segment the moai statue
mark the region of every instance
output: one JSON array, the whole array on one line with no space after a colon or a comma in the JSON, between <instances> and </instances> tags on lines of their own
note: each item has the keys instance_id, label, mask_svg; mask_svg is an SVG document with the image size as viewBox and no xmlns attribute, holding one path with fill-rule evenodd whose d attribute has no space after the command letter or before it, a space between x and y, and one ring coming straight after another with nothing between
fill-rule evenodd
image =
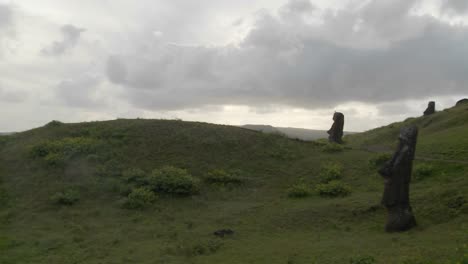
<instances>
[{"instance_id":1,"label":"moai statue","mask_svg":"<svg viewBox=\"0 0 468 264\"><path fill-rule=\"evenodd\" d=\"M344 121L344 116L343 114L339 112L335 112L333 118L334 122L332 126L329 131L326 132L329 134L329 141L332 142L336 143L341 144L343 143L342 139L343 135Z\"/></svg>"},{"instance_id":2,"label":"moai statue","mask_svg":"<svg viewBox=\"0 0 468 264\"><path fill-rule=\"evenodd\" d=\"M397 232L404 231L416 226L416 221L411 209L409 198L409 186L411 178L412 166L415 155L415 151L418 133L418 128L415 126L409 126L401 129L399 137L399 142L398 147L391 160L386 163L383 168L379 169L379 174L382 175L385 180L385 186L382 200L382 204L388 209L388 215L386 227L386 232Z\"/></svg>"},{"instance_id":3,"label":"moai statue","mask_svg":"<svg viewBox=\"0 0 468 264\"><path fill-rule=\"evenodd\" d=\"M435 113L435 103L436 102L433 101L429 102L427 109L424 112L424 116L426 116L431 115Z\"/></svg>"}]
</instances>

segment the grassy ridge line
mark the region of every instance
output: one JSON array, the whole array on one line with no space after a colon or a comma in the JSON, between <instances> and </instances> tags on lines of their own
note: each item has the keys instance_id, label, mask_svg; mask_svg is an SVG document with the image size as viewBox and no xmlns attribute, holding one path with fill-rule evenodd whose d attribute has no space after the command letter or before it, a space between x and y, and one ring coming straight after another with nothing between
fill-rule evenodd
<instances>
[{"instance_id":1,"label":"grassy ridge line","mask_svg":"<svg viewBox=\"0 0 468 264\"><path fill-rule=\"evenodd\" d=\"M417 156L435 159L458 160L463 162L468 161L468 138L467 134L468 128L468 105L465 104L438 112L432 115L415 118L409 118L403 122L399 122L358 134L346 136L346 139L350 146L379 152L392 151L396 146L399 132L401 127L411 125L416 125L420 128L417 149Z\"/></svg>"}]
</instances>

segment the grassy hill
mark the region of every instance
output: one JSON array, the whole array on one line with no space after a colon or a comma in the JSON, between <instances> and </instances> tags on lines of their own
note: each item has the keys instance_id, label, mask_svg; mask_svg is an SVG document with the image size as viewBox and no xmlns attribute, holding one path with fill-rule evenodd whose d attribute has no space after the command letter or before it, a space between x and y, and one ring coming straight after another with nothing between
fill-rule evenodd
<instances>
[{"instance_id":1,"label":"grassy hill","mask_svg":"<svg viewBox=\"0 0 468 264\"><path fill-rule=\"evenodd\" d=\"M399 131L402 126L411 125L417 125L420 130L416 156L440 159L454 159L468 162L468 104L462 104L462 105L444 110L429 116L425 116L417 118L409 118L403 122L396 123L355 135L349 136L347 140L352 146L371 150L386 151L393 149L397 141Z\"/></svg>"},{"instance_id":2,"label":"grassy hill","mask_svg":"<svg viewBox=\"0 0 468 264\"><path fill-rule=\"evenodd\" d=\"M43 127L8 136L0 136L0 263L300 263L458 263L467 252L468 164L440 161L447 159L464 160L465 143L460 143L468 129L463 120L468 112L465 106L428 117L410 120L422 126L418 154L433 157L436 161L417 161L412 189L412 199L418 227L406 233L388 234L383 231L387 212L379 205L384 181L375 173L381 154L369 152L368 147L381 151L393 145L399 124L347 137L348 145L343 148L320 141L306 142L236 127L189 122L162 120L125 120L72 124L52 122ZM231 229L234 234L222 237L212 234L221 229Z\"/></svg>"}]
</instances>

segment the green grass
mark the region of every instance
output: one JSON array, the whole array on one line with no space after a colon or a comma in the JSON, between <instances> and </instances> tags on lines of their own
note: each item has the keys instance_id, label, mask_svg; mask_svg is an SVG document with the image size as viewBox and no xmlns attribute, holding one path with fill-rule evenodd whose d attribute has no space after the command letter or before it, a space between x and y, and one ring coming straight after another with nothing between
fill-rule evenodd
<instances>
[{"instance_id":1,"label":"green grass","mask_svg":"<svg viewBox=\"0 0 468 264\"><path fill-rule=\"evenodd\" d=\"M235 127L166 120L115 120L115 121L69 124L55 122L44 127L0 138L0 263L233 263L350 263L354 261L374 259L376 263L454 263L462 259L468 242L467 234L468 165L438 161L417 161L415 165L425 168L427 173L411 185L413 207L419 226L407 233L389 234L384 232L386 211L379 205L384 181L368 163L376 154L361 149L362 144L393 147L396 125L347 138L348 145L336 152L324 152L324 143L292 140L279 135L270 135ZM463 142L451 142L468 131L466 125L458 121L468 111L456 108L434 115L432 123L422 130L417 155L447 159L463 159ZM168 167L186 170L177 172L199 180L196 194L182 196L137 189L148 183L147 179L155 170ZM314 191L301 199L290 199L287 189L299 183L311 188L323 182L324 168L332 168L330 164L339 164L339 182L350 187L351 195L344 197L322 197ZM51 202L50 196L73 189L80 198L71 205L61 206ZM137 210L128 210L121 204L133 191ZM221 229L233 229L235 235L224 238L214 237L213 232ZM53 166L44 158L52 152L60 156L60 166ZM43 156L31 155L40 143L52 150ZM444 134L452 135L449 146L438 144ZM430 154L423 149L431 145ZM421 118L410 122L422 123ZM380 143L379 136L387 136Z\"/></svg>"},{"instance_id":2,"label":"green grass","mask_svg":"<svg viewBox=\"0 0 468 264\"><path fill-rule=\"evenodd\" d=\"M397 141L400 128L407 125L415 125L419 127L419 138L416 153L417 156L441 159L459 160L468 162L468 138L467 134L468 128L468 105L462 105L460 106L443 110L432 115L418 118L409 118L403 122L399 122L363 133L351 135L346 137L347 142L354 147L372 150L383 151L388 151L393 149Z\"/></svg>"}]
</instances>

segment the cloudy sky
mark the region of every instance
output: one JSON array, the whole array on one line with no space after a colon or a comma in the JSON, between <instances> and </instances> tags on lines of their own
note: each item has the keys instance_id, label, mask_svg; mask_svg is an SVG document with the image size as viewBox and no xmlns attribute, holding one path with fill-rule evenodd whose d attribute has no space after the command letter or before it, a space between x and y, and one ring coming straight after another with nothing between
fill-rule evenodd
<instances>
[{"instance_id":1,"label":"cloudy sky","mask_svg":"<svg viewBox=\"0 0 468 264\"><path fill-rule=\"evenodd\" d=\"M430 100L436 100L438 109L450 107L459 99L468 96L468 0L179 0L0 0L0 131L18 131L40 126L52 120L71 122L125 118L174 118L234 125L247 124L260 124L321 129L329 129L333 111L342 111L346 116L346 131L361 131L421 114Z\"/></svg>"}]
</instances>

